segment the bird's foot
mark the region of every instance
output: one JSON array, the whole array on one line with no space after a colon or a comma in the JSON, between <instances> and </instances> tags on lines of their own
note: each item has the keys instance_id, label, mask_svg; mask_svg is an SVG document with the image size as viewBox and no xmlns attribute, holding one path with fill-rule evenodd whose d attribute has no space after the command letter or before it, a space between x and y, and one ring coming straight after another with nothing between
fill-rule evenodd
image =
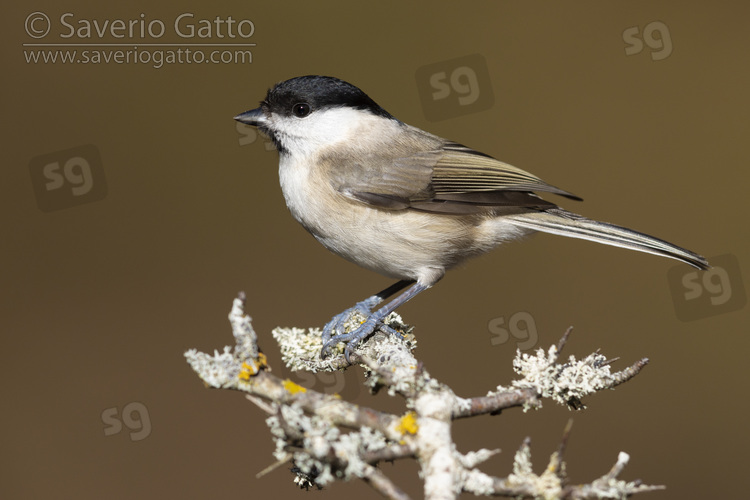
<instances>
[{"instance_id":1,"label":"bird's foot","mask_svg":"<svg viewBox=\"0 0 750 500\"><path fill-rule=\"evenodd\" d=\"M384 324L385 315L378 311L372 314L371 309L382 301L381 297L373 296L357 304L353 307L333 317L331 321L325 325L322 335L323 344L320 357L324 358L328 355L331 348L341 342L346 344L344 352L346 360L350 363L350 356L358 344L378 330L388 334L392 334L402 337L401 333L389 326ZM348 333L344 333L346 324L352 320L355 315L365 318L354 330Z\"/></svg>"},{"instance_id":2,"label":"bird's foot","mask_svg":"<svg viewBox=\"0 0 750 500\"><path fill-rule=\"evenodd\" d=\"M331 339L334 335L340 335L346 330L346 325L356 313L365 319L372 315L372 309L380 303L380 298L375 295L356 304L352 307L336 315L324 326L322 334L322 340L324 345L328 344Z\"/></svg>"}]
</instances>

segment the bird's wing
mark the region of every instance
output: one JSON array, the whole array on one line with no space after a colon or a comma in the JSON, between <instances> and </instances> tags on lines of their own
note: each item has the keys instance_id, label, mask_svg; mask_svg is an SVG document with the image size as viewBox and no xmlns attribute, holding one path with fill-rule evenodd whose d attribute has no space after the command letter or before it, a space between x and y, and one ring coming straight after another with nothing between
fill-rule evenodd
<instances>
[{"instance_id":1,"label":"bird's wing","mask_svg":"<svg viewBox=\"0 0 750 500\"><path fill-rule=\"evenodd\" d=\"M379 208L391 210L415 209L439 213L465 214L491 212L496 213L517 213L518 209L543 209L556 206L536 196L533 192L548 192L579 200L577 196L546 183L536 176L467 147L423 133L420 141L387 145L379 150L379 154L360 157L347 163L347 175L332 175L337 189L348 197ZM342 164L331 158L329 165ZM429 148L425 149L424 145L427 140L431 140ZM347 180L336 183L335 179Z\"/></svg>"},{"instance_id":2,"label":"bird's wing","mask_svg":"<svg viewBox=\"0 0 750 500\"><path fill-rule=\"evenodd\" d=\"M466 194L470 203L472 194L502 191L548 192L574 199L581 200L577 196L549 184L530 173L455 142L446 142L442 149L442 153L434 168L432 176L432 184L437 196L449 194Z\"/></svg>"}]
</instances>

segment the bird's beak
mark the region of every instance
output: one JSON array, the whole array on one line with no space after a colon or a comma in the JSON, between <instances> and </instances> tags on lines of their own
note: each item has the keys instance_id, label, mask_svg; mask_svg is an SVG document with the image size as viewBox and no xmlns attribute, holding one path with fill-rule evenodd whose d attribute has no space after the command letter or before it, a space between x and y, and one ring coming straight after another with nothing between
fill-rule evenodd
<instances>
[{"instance_id":1,"label":"bird's beak","mask_svg":"<svg viewBox=\"0 0 750 500\"><path fill-rule=\"evenodd\" d=\"M238 115L233 118L242 123L253 126L259 126L264 124L267 122L265 114L260 107L255 109L247 111Z\"/></svg>"}]
</instances>

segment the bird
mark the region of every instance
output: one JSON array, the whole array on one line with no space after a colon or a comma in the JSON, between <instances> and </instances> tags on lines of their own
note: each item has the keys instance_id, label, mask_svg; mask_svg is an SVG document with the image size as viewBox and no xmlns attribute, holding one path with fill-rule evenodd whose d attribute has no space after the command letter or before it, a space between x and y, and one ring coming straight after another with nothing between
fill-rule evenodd
<instances>
[{"instance_id":1,"label":"bird","mask_svg":"<svg viewBox=\"0 0 750 500\"><path fill-rule=\"evenodd\" d=\"M704 257L658 238L619 226L582 217L540 197L541 192L581 202L581 197L549 184L533 174L457 142L445 139L398 120L357 87L333 76L307 75L284 80L269 88L259 107L234 116L237 121L255 127L272 141L279 154L279 176L281 189L290 214L328 250L364 268L399 281L393 285L361 301L332 318L323 328L321 358L328 356L335 345L343 342L347 362L358 345L376 331L401 335L383 321L394 310L438 282L446 272L470 258L486 253L499 245L538 231L587 240L672 258L704 271L710 267ZM344 324L356 310L366 319L353 331L344 333Z\"/></svg>"}]
</instances>

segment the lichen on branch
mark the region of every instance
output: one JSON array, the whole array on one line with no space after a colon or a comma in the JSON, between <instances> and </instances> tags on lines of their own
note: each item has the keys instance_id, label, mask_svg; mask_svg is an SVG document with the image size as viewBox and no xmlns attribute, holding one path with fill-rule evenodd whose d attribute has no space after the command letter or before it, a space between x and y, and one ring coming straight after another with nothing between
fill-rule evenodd
<instances>
[{"instance_id":1,"label":"lichen on branch","mask_svg":"<svg viewBox=\"0 0 750 500\"><path fill-rule=\"evenodd\" d=\"M319 329L277 328L272 333L280 347L284 364L294 371L304 370L313 372L343 370L358 365L365 369L366 384L373 392L382 389L404 400L404 413L394 414L344 401L337 395L323 394L272 374L267 359L260 350L250 317L245 314L245 298L243 293L234 301L229 318L236 344L211 355L192 349L185 353L188 363L209 387L243 391L248 399L268 414L266 421L275 444L275 463L262 473L284 464L290 464L297 485L304 488L325 486L336 480L360 479L387 498L406 499L407 495L385 475L378 465L384 461L417 460L420 466L425 499L454 499L463 491L478 495L532 498L625 498L634 494L661 488L617 479L630 457L622 451L610 472L588 484L569 485L565 473L564 448L569 432L568 425L561 445L541 474L533 473L529 438L525 440L516 454L512 471L504 477L493 476L477 468L500 450L482 449L463 454L458 452L451 433L453 420L473 417L513 407L539 408L544 398L578 410L585 408L581 399L598 391L612 388L634 377L649 360L643 359L618 373L611 370L611 361L597 352L578 360L573 355L561 363L560 354L571 333L568 329L557 346L531 354L518 353L512 365L520 378L483 396L465 398L457 396L447 385L433 378L414 356L416 341L411 330L395 312L385 322L405 334L402 338L378 332L360 346L347 362L341 353L323 361L318 355L322 346Z\"/></svg>"}]
</instances>

